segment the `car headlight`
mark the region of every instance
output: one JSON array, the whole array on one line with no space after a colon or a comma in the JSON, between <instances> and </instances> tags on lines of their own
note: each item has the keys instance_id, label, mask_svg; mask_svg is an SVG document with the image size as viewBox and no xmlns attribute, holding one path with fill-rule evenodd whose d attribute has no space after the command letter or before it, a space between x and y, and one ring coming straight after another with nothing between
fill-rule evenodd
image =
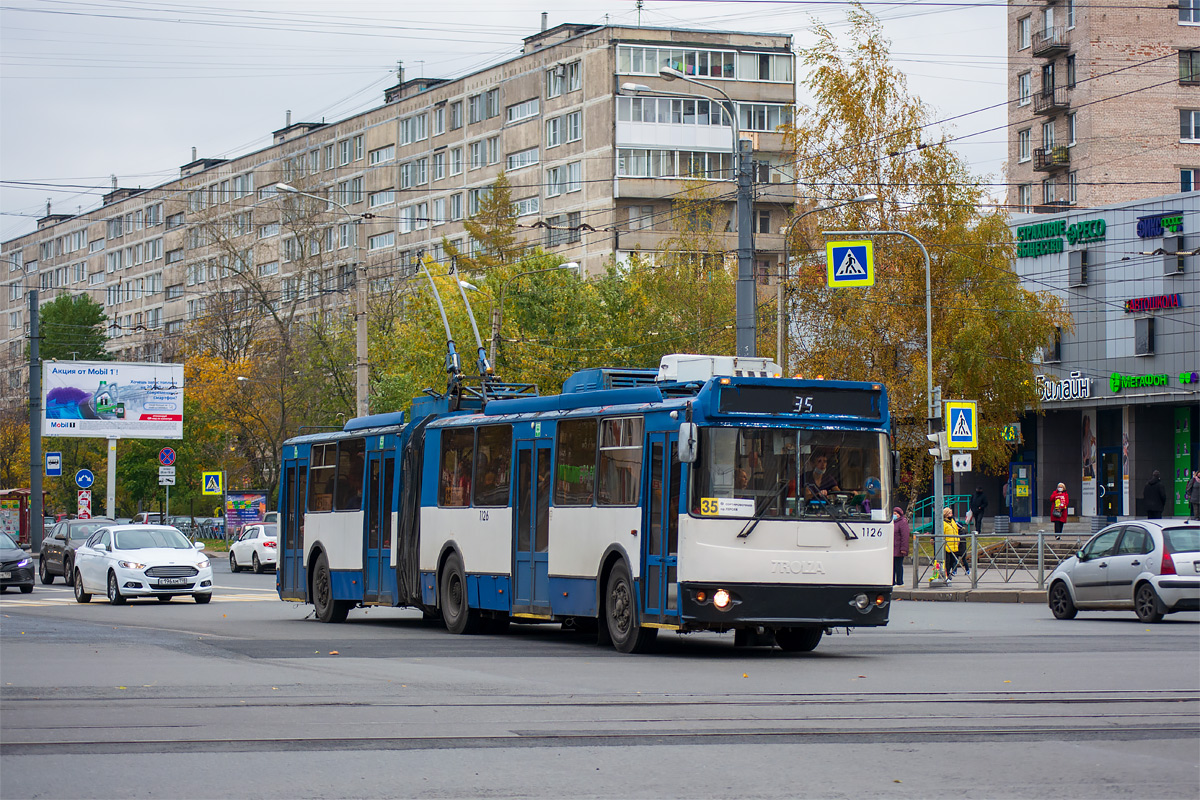
<instances>
[{"instance_id":1,"label":"car headlight","mask_svg":"<svg viewBox=\"0 0 1200 800\"><path fill-rule=\"evenodd\" d=\"M197 568L202 569L210 567L210 563L208 560L204 560L197 563Z\"/></svg>"},{"instance_id":2,"label":"car headlight","mask_svg":"<svg viewBox=\"0 0 1200 800\"><path fill-rule=\"evenodd\" d=\"M26 558L17 563L16 568L20 568L28 566L31 562L31 558Z\"/></svg>"},{"instance_id":3,"label":"car headlight","mask_svg":"<svg viewBox=\"0 0 1200 800\"><path fill-rule=\"evenodd\" d=\"M144 570L147 566L141 563L129 561L119 561L118 563L122 568L134 570Z\"/></svg>"}]
</instances>

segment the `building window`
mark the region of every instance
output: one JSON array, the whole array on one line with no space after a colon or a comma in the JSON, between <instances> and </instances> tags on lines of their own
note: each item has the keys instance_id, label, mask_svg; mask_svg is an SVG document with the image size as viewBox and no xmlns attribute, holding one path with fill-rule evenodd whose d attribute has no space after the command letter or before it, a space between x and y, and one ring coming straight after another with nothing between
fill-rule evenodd
<instances>
[{"instance_id":1,"label":"building window","mask_svg":"<svg viewBox=\"0 0 1200 800\"><path fill-rule=\"evenodd\" d=\"M1196 50L1185 50L1179 52L1179 81L1182 83L1195 83L1200 82L1200 51Z\"/></svg>"},{"instance_id":2,"label":"building window","mask_svg":"<svg viewBox=\"0 0 1200 800\"><path fill-rule=\"evenodd\" d=\"M1068 264L1069 272L1068 285L1072 287L1079 287L1089 285L1091 261L1088 249L1069 251Z\"/></svg>"},{"instance_id":3,"label":"building window","mask_svg":"<svg viewBox=\"0 0 1200 800\"><path fill-rule=\"evenodd\" d=\"M1054 63L1052 62L1042 66L1042 92L1043 96L1052 97L1055 84L1055 70Z\"/></svg>"},{"instance_id":4,"label":"building window","mask_svg":"<svg viewBox=\"0 0 1200 800\"><path fill-rule=\"evenodd\" d=\"M461 174L464 168L463 155L463 148L455 148L450 151L450 173L452 176Z\"/></svg>"},{"instance_id":5,"label":"building window","mask_svg":"<svg viewBox=\"0 0 1200 800\"><path fill-rule=\"evenodd\" d=\"M562 144L562 124L563 120L560 116L546 120L546 148L552 148Z\"/></svg>"},{"instance_id":6,"label":"building window","mask_svg":"<svg viewBox=\"0 0 1200 800\"><path fill-rule=\"evenodd\" d=\"M338 143L339 151L339 166L344 166L350 163L352 151L351 142L348 138Z\"/></svg>"},{"instance_id":7,"label":"building window","mask_svg":"<svg viewBox=\"0 0 1200 800\"><path fill-rule=\"evenodd\" d=\"M573 142L581 140L582 136L582 111L576 111L566 115L565 119L566 123L566 142Z\"/></svg>"},{"instance_id":8,"label":"building window","mask_svg":"<svg viewBox=\"0 0 1200 800\"><path fill-rule=\"evenodd\" d=\"M1042 181L1043 195L1043 204L1053 204L1056 200L1056 185L1053 177Z\"/></svg>"},{"instance_id":9,"label":"building window","mask_svg":"<svg viewBox=\"0 0 1200 800\"><path fill-rule=\"evenodd\" d=\"M446 153L443 151L433 154L433 180L440 180L446 178Z\"/></svg>"},{"instance_id":10,"label":"building window","mask_svg":"<svg viewBox=\"0 0 1200 800\"><path fill-rule=\"evenodd\" d=\"M428 184L428 158L420 158L414 162L415 172L415 183L419 186Z\"/></svg>"},{"instance_id":11,"label":"building window","mask_svg":"<svg viewBox=\"0 0 1200 800\"><path fill-rule=\"evenodd\" d=\"M387 145L389 146L370 151L368 161L370 165L374 165L389 162L393 160L395 155L395 145Z\"/></svg>"},{"instance_id":12,"label":"building window","mask_svg":"<svg viewBox=\"0 0 1200 800\"><path fill-rule=\"evenodd\" d=\"M443 106L434 109L432 113L433 122L432 123L432 131L433 135L439 135L445 133L445 107Z\"/></svg>"},{"instance_id":13,"label":"building window","mask_svg":"<svg viewBox=\"0 0 1200 800\"><path fill-rule=\"evenodd\" d=\"M395 195L394 190L389 189L369 194L369 207L374 208L392 204L395 200Z\"/></svg>"},{"instance_id":14,"label":"building window","mask_svg":"<svg viewBox=\"0 0 1200 800\"><path fill-rule=\"evenodd\" d=\"M468 122L472 124L482 121L483 117L483 99L482 95L474 95L467 98Z\"/></svg>"},{"instance_id":15,"label":"building window","mask_svg":"<svg viewBox=\"0 0 1200 800\"><path fill-rule=\"evenodd\" d=\"M1048 154L1055 147L1055 130L1053 120L1042 124L1042 145Z\"/></svg>"},{"instance_id":16,"label":"building window","mask_svg":"<svg viewBox=\"0 0 1200 800\"><path fill-rule=\"evenodd\" d=\"M1026 162L1031 160L1031 129L1018 130L1018 162Z\"/></svg>"},{"instance_id":17,"label":"building window","mask_svg":"<svg viewBox=\"0 0 1200 800\"><path fill-rule=\"evenodd\" d=\"M1074 88L1077 82L1076 61L1076 55L1072 54L1066 57L1066 84L1067 88Z\"/></svg>"},{"instance_id":18,"label":"building window","mask_svg":"<svg viewBox=\"0 0 1200 800\"><path fill-rule=\"evenodd\" d=\"M1155 318L1151 317L1135 318L1135 355L1153 355L1155 351L1155 329Z\"/></svg>"},{"instance_id":19,"label":"building window","mask_svg":"<svg viewBox=\"0 0 1200 800\"><path fill-rule=\"evenodd\" d=\"M1076 13L1075 0L1066 0L1066 6L1067 28L1070 29L1076 27Z\"/></svg>"},{"instance_id":20,"label":"building window","mask_svg":"<svg viewBox=\"0 0 1200 800\"><path fill-rule=\"evenodd\" d=\"M626 209L628 230L647 230L652 229L653 221L653 206L631 206Z\"/></svg>"},{"instance_id":21,"label":"building window","mask_svg":"<svg viewBox=\"0 0 1200 800\"><path fill-rule=\"evenodd\" d=\"M1071 171L1068 175L1068 203L1075 205L1078 201L1077 193L1078 183L1078 175L1077 171Z\"/></svg>"},{"instance_id":22,"label":"building window","mask_svg":"<svg viewBox=\"0 0 1200 800\"><path fill-rule=\"evenodd\" d=\"M566 193L582 190L582 162L575 162L567 165L546 169L546 182L545 189L547 197L554 197Z\"/></svg>"},{"instance_id":23,"label":"building window","mask_svg":"<svg viewBox=\"0 0 1200 800\"><path fill-rule=\"evenodd\" d=\"M471 170L482 168L485 164L484 144L482 140L469 143L470 163Z\"/></svg>"},{"instance_id":24,"label":"building window","mask_svg":"<svg viewBox=\"0 0 1200 800\"><path fill-rule=\"evenodd\" d=\"M463 127L463 105L462 101L458 101L449 105L449 130L457 130Z\"/></svg>"},{"instance_id":25,"label":"building window","mask_svg":"<svg viewBox=\"0 0 1200 800\"><path fill-rule=\"evenodd\" d=\"M1067 116L1068 128L1069 146L1073 146L1077 144L1077 114L1073 112Z\"/></svg>"},{"instance_id":26,"label":"building window","mask_svg":"<svg viewBox=\"0 0 1200 800\"><path fill-rule=\"evenodd\" d=\"M514 202L514 212L518 217L538 214L540 211L540 200L537 196L521 199Z\"/></svg>"},{"instance_id":27,"label":"building window","mask_svg":"<svg viewBox=\"0 0 1200 800\"><path fill-rule=\"evenodd\" d=\"M454 194L449 197L450 204L449 219L452 221L458 221L463 219L463 197L461 193L459 194Z\"/></svg>"},{"instance_id":28,"label":"building window","mask_svg":"<svg viewBox=\"0 0 1200 800\"><path fill-rule=\"evenodd\" d=\"M1018 76L1018 102L1019 106L1025 106L1031 104L1031 75L1028 71Z\"/></svg>"},{"instance_id":29,"label":"building window","mask_svg":"<svg viewBox=\"0 0 1200 800\"><path fill-rule=\"evenodd\" d=\"M521 122L538 116L540 107L540 101L535 97L530 97L529 100L509 106L506 110L506 117L505 122Z\"/></svg>"},{"instance_id":30,"label":"building window","mask_svg":"<svg viewBox=\"0 0 1200 800\"><path fill-rule=\"evenodd\" d=\"M1033 204L1032 197L1032 186L1029 184L1023 184L1018 187L1018 199L1019 211L1025 213L1031 213Z\"/></svg>"},{"instance_id":31,"label":"building window","mask_svg":"<svg viewBox=\"0 0 1200 800\"><path fill-rule=\"evenodd\" d=\"M1196 189L1196 176L1197 170L1193 168L1188 168L1180 170L1180 192L1189 192Z\"/></svg>"},{"instance_id":32,"label":"building window","mask_svg":"<svg viewBox=\"0 0 1200 800\"><path fill-rule=\"evenodd\" d=\"M427 129L427 118L426 114L422 113L400 120L400 144L405 145L424 140L428 138Z\"/></svg>"},{"instance_id":33,"label":"building window","mask_svg":"<svg viewBox=\"0 0 1200 800\"><path fill-rule=\"evenodd\" d=\"M514 153L508 154L506 162L506 171L510 172L539 163L539 148L535 147Z\"/></svg>"},{"instance_id":34,"label":"building window","mask_svg":"<svg viewBox=\"0 0 1200 800\"><path fill-rule=\"evenodd\" d=\"M493 89L486 92L484 99L484 109L485 119L490 119L499 116L500 112L499 97L499 89Z\"/></svg>"},{"instance_id":35,"label":"building window","mask_svg":"<svg viewBox=\"0 0 1200 800\"><path fill-rule=\"evenodd\" d=\"M1030 17L1026 16L1017 20L1017 42L1019 50L1030 48L1031 38Z\"/></svg>"},{"instance_id":36,"label":"building window","mask_svg":"<svg viewBox=\"0 0 1200 800\"><path fill-rule=\"evenodd\" d=\"M369 237L368 242L368 250L377 250L387 248L394 246L394 232L389 232Z\"/></svg>"},{"instance_id":37,"label":"building window","mask_svg":"<svg viewBox=\"0 0 1200 800\"><path fill-rule=\"evenodd\" d=\"M1186 142L1200 142L1200 110L1191 110L1185 109L1180 111L1180 119L1181 141Z\"/></svg>"},{"instance_id":38,"label":"building window","mask_svg":"<svg viewBox=\"0 0 1200 800\"><path fill-rule=\"evenodd\" d=\"M582 66L580 61L575 61L567 64L567 92L577 91L582 89Z\"/></svg>"},{"instance_id":39,"label":"building window","mask_svg":"<svg viewBox=\"0 0 1200 800\"><path fill-rule=\"evenodd\" d=\"M1200 25L1200 0L1178 0L1178 19L1180 24L1193 25Z\"/></svg>"},{"instance_id":40,"label":"building window","mask_svg":"<svg viewBox=\"0 0 1200 800\"><path fill-rule=\"evenodd\" d=\"M436 226L446 223L446 202L445 198L438 198L433 201L432 223Z\"/></svg>"},{"instance_id":41,"label":"building window","mask_svg":"<svg viewBox=\"0 0 1200 800\"><path fill-rule=\"evenodd\" d=\"M364 156L364 137L361 135L357 135L352 140L353 149L354 153L353 157L355 161L362 160Z\"/></svg>"},{"instance_id":42,"label":"building window","mask_svg":"<svg viewBox=\"0 0 1200 800\"><path fill-rule=\"evenodd\" d=\"M1042 363L1061 363L1062 328L1056 325L1054 332L1049 338L1046 345L1042 348L1041 357Z\"/></svg>"},{"instance_id":43,"label":"building window","mask_svg":"<svg viewBox=\"0 0 1200 800\"><path fill-rule=\"evenodd\" d=\"M476 188L474 189L469 189L467 193L467 211L468 215L473 216L478 215L481 202L486 196L489 190L485 189Z\"/></svg>"},{"instance_id":44,"label":"building window","mask_svg":"<svg viewBox=\"0 0 1200 800\"><path fill-rule=\"evenodd\" d=\"M494 136L486 139L487 161L488 165L493 165L499 163L500 159L499 152L499 136Z\"/></svg>"},{"instance_id":45,"label":"building window","mask_svg":"<svg viewBox=\"0 0 1200 800\"><path fill-rule=\"evenodd\" d=\"M565 65L559 64L548 70L546 74L546 96L548 99L557 97L563 94L565 89L566 75Z\"/></svg>"}]
</instances>

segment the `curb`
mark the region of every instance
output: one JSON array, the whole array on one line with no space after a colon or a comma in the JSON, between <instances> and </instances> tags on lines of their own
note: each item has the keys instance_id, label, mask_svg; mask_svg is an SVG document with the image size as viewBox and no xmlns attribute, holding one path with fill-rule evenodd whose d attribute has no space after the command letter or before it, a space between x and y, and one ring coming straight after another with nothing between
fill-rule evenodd
<instances>
[{"instance_id":1,"label":"curb","mask_svg":"<svg viewBox=\"0 0 1200 800\"><path fill-rule=\"evenodd\" d=\"M1033 589L1013 589L1009 590L991 589L916 589L893 589L892 599L918 601L967 602L1012 603L1046 603L1046 591Z\"/></svg>"}]
</instances>

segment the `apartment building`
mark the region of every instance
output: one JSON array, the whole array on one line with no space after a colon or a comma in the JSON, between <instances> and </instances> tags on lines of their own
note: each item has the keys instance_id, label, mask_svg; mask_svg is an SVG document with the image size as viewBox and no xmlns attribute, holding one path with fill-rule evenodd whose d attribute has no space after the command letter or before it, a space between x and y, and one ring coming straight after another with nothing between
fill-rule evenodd
<instances>
[{"instance_id":1,"label":"apartment building","mask_svg":"<svg viewBox=\"0 0 1200 800\"><path fill-rule=\"evenodd\" d=\"M1017 3L1010 0L1008 8L1008 204L1017 212L1055 213L1065 206L1090 207L1136 200L1195 189L1200 161L1200 0L1156 4L1088 4L1071 0Z\"/></svg>"},{"instance_id":2,"label":"apartment building","mask_svg":"<svg viewBox=\"0 0 1200 800\"><path fill-rule=\"evenodd\" d=\"M0 392L18 397L27 378L22 357L28 326L27 291L38 287L42 303L64 293L89 292L109 313L110 352L126 361L172 360L190 322L216 312L214 300L271 285L284 303L354 302L350 292L364 263L371 291L388 291L388 281L411 274L421 254L443 262L445 240L470 248L463 221L474 213L502 170L511 184L520 240L581 264L591 274L637 250L654 251L674 230L672 203L695 177L712 181L724 206L713 228L731 254L736 248L732 128L714 90L659 76L664 64L717 87L733 99L741 136L753 140L756 165L754 220L760 277L775 276L783 243L778 231L790 214L796 194L778 126L790 120L796 87L790 35L564 24L527 37L520 55L457 79L399 77L378 108L335 122L291 122L274 132L271 146L227 160L192 156L176 180L148 189L111 188L100 208L77 215L46 214L35 231L1 245L8 292L0 292L4 369ZM314 205L277 189L279 183L329 200ZM642 84L636 97L621 94L625 83Z\"/></svg>"}]
</instances>

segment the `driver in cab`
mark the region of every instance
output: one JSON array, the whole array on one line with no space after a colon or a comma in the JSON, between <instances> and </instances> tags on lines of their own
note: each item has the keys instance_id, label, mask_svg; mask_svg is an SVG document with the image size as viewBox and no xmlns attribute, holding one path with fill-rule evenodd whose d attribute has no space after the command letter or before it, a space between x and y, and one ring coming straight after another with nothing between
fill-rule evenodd
<instances>
[{"instance_id":1,"label":"driver in cab","mask_svg":"<svg viewBox=\"0 0 1200 800\"><path fill-rule=\"evenodd\" d=\"M819 451L813 455L810 464L810 470L805 473L805 498L811 500L828 501L830 492L841 492L838 481L829 465L829 456L827 452Z\"/></svg>"}]
</instances>

